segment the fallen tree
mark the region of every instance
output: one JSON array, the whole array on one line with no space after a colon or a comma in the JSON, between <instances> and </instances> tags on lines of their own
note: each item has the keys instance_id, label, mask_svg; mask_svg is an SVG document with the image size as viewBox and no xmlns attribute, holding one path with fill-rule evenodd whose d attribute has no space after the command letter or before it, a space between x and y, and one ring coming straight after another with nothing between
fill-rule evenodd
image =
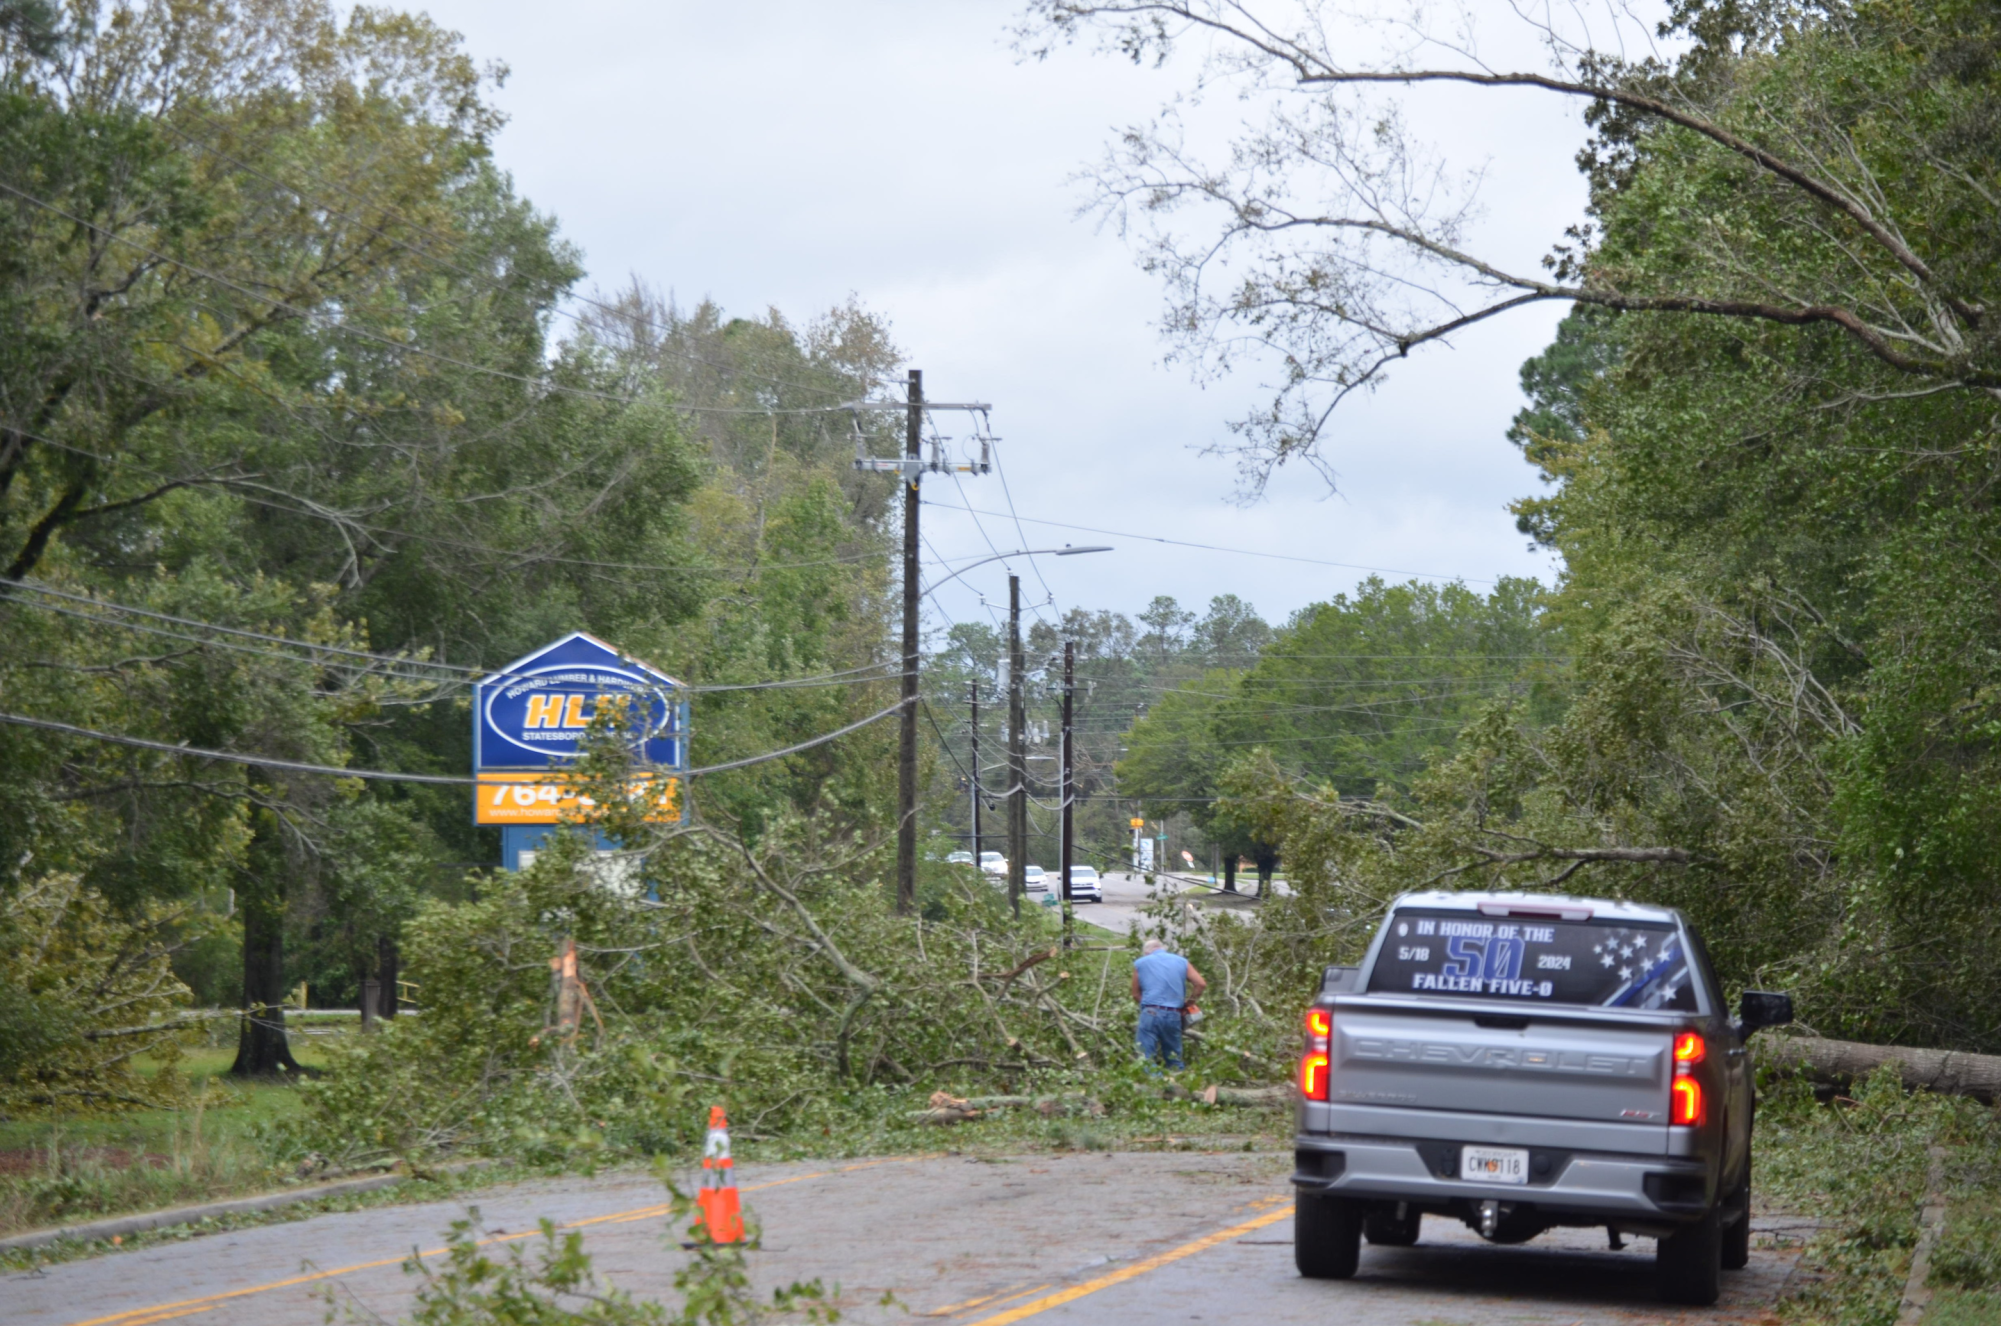
<instances>
[{"instance_id":1,"label":"fallen tree","mask_svg":"<svg viewBox=\"0 0 2001 1326\"><path fill-rule=\"evenodd\" d=\"M1961 1052L1876 1045L1811 1037L1775 1037L1764 1040L1757 1048L1757 1062L1776 1069L1798 1073L1817 1081L1844 1084L1865 1077L1886 1064L1897 1064L1906 1088L1974 1097L1990 1103L2001 1097L2001 1057Z\"/></svg>"},{"instance_id":2,"label":"fallen tree","mask_svg":"<svg viewBox=\"0 0 2001 1326\"><path fill-rule=\"evenodd\" d=\"M1045 1118L1104 1115L1106 1107L1099 1101L1077 1094L1033 1097L1022 1095L1007 1095L960 1098L939 1090L931 1095L928 1109L909 1112L907 1116L914 1123L940 1125L969 1121L1000 1110L1015 1108L1031 1108Z\"/></svg>"}]
</instances>

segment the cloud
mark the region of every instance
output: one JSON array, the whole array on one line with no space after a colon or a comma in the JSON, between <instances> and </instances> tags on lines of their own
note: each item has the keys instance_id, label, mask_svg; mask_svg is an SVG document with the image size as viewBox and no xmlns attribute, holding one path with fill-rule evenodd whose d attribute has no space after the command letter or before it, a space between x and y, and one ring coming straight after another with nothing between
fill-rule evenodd
<instances>
[{"instance_id":1,"label":"cloud","mask_svg":"<svg viewBox=\"0 0 2001 1326\"><path fill-rule=\"evenodd\" d=\"M1383 389L1339 414L1327 455L1341 483L1334 497L1309 470L1285 470L1259 506L1232 505L1233 464L1202 450L1228 438L1225 422L1259 398L1254 373L1202 387L1162 359L1159 293L1118 236L1076 216L1075 172L1100 155L1110 131L1148 115L1178 77L1068 50L1043 63L1018 63L1003 38L1015 7L984 1L700 4L601 0L554 9L522 0L448 0L427 7L478 55L510 65L499 159L538 206L554 212L603 287L635 274L690 301L707 296L740 313L776 306L799 320L854 293L890 318L934 398L991 400L1013 500L1020 514L1316 558L1488 579L1504 574L1550 574L1550 559L1527 551L1503 504L1537 485L1502 434L1519 402L1516 368L1547 341L1561 308L1522 312L1413 359ZM1569 162L1581 135L1575 108L1525 94L1446 89L1411 100L1410 123L1486 173L1484 241L1526 267L1580 210L1584 191ZM1127 541L1118 552L1040 566L1056 605L1136 609L1161 592L1194 604L1234 591L1273 619L1353 585L1362 573ZM947 558L1023 546L1012 525L925 509L928 540ZM979 595L1005 602L1005 569L979 568L940 594L941 611L958 620L984 616ZM963 492L980 509L1007 510L998 481L965 480ZM1026 525L1029 545L1111 540ZM1220 96L1197 113L1236 114ZM942 483L929 495L953 503L961 493Z\"/></svg>"}]
</instances>

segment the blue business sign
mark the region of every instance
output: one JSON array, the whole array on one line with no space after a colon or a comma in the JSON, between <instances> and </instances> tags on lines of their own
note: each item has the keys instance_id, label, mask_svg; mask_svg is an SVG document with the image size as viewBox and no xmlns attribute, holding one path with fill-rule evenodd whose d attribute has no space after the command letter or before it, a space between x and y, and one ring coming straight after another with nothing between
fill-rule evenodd
<instances>
[{"instance_id":1,"label":"blue business sign","mask_svg":"<svg viewBox=\"0 0 2001 1326\"><path fill-rule=\"evenodd\" d=\"M686 707L680 683L648 665L624 656L611 645L578 631L524 657L475 684L474 772L551 770L567 766L580 752L580 743L604 699L622 697L643 717L645 735L636 754L645 763L669 772L686 768Z\"/></svg>"}]
</instances>

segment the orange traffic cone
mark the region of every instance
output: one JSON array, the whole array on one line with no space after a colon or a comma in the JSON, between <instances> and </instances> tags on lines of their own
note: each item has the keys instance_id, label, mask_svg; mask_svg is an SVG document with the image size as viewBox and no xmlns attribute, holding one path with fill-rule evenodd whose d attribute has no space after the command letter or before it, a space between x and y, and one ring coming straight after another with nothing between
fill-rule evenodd
<instances>
[{"instance_id":1,"label":"orange traffic cone","mask_svg":"<svg viewBox=\"0 0 2001 1326\"><path fill-rule=\"evenodd\" d=\"M702 1163L704 1170L702 1186L696 1197L702 1214L698 1223L706 1227L710 1241L717 1244L737 1243L744 1236L738 1191L734 1183L729 1134L725 1112L722 1106L712 1106Z\"/></svg>"}]
</instances>

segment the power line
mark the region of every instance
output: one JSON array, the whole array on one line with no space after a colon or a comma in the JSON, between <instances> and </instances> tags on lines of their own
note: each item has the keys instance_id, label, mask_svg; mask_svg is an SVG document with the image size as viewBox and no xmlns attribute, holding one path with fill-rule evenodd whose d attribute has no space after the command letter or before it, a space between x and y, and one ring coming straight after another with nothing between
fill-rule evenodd
<instances>
[{"instance_id":1,"label":"power line","mask_svg":"<svg viewBox=\"0 0 2001 1326\"><path fill-rule=\"evenodd\" d=\"M1007 481L1000 454L999 439L992 439L990 443L992 450L996 475L1000 478L1004 499L1008 505L1009 516L1015 523L1018 535L1024 545L1028 542L1011 496L1011 489ZM1053 591L1041 575L1038 565L1031 565L1047 596L1053 601ZM967 511L972 511L961 488L960 497Z\"/></svg>"},{"instance_id":2,"label":"power line","mask_svg":"<svg viewBox=\"0 0 2001 1326\"><path fill-rule=\"evenodd\" d=\"M1249 739L1221 741L1209 743L1218 746L1252 746L1283 743L1288 744L1341 740L1353 740L1365 735L1352 732L1340 732L1327 734L1264 737ZM1399 726L1433 728L1462 728L1466 724L1449 720L1409 718L1400 720Z\"/></svg>"},{"instance_id":3,"label":"power line","mask_svg":"<svg viewBox=\"0 0 2001 1326\"><path fill-rule=\"evenodd\" d=\"M478 781L470 777L395 772L337 767L206 749L105 732L56 721L0 712L0 723L50 731L97 741L180 755L260 766L289 771L369 780L473 786Z\"/></svg>"},{"instance_id":4,"label":"power line","mask_svg":"<svg viewBox=\"0 0 2001 1326\"><path fill-rule=\"evenodd\" d=\"M968 774L964 765L960 763L956 754L951 748L948 740L938 725L928 700L922 702L922 709L940 744L940 748L946 753L961 776L971 782L973 777Z\"/></svg>"},{"instance_id":5,"label":"power line","mask_svg":"<svg viewBox=\"0 0 2001 1326\"><path fill-rule=\"evenodd\" d=\"M1337 661L1359 660L1363 661L1426 660L1446 661L1469 660L1545 660L1557 662L1569 662L1569 656L1535 652L1498 654L1445 652L1440 654L1414 652L1390 655L1341 653L1329 654L1301 654L1286 652L1270 652L1261 656L1260 663L1267 660L1278 662L1290 660Z\"/></svg>"},{"instance_id":6,"label":"power line","mask_svg":"<svg viewBox=\"0 0 2001 1326\"><path fill-rule=\"evenodd\" d=\"M1457 684L1476 685L1510 684L1522 678L1514 672L1489 676L1462 676L1446 675L1421 677L1345 678L1315 679L1309 678L1291 679L1283 678L1243 679L1244 683L1256 681L1270 688L1298 689L1304 691L1356 688L1392 688L1412 686ZM1189 685L1175 686L1150 683L1131 682L1119 684L1118 689L1166 695L1183 695L1214 699L1254 698L1234 690L1221 692L1196 689Z\"/></svg>"},{"instance_id":7,"label":"power line","mask_svg":"<svg viewBox=\"0 0 2001 1326\"><path fill-rule=\"evenodd\" d=\"M323 765L194 747L105 732L51 720L0 712L0 723L9 724L166 753L311 774L378 781L477 786L479 781L473 777L409 773ZM901 699L886 708L848 726L781 749L719 764L689 769L677 775L688 779L737 769L798 753L832 741L892 715L905 705Z\"/></svg>"},{"instance_id":8,"label":"power line","mask_svg":"<svg viewBox=\"0 0 2001 1326\"><path fill-rule=\"evenodd\" d=\"M1446 575L1348 563L1189 541L1027 517L1011 516L1001 513L977 511L969 506L952 507L932 501L930 505L957 510L977 516L982 514L1053 527L1120 537L1140 539L1203 550L1291 561L1323 566L1446 581L1458 581L1481 584L1496 584L1494 580L1458 575Z\"/></svg>"},{"instance_id":9,"label":"power line","mask_svg":"<svg viewBox=\"0 0 2001 1326\"><path fill-rule=\"evenodd\" d=\"M467 684L476 680L501 681L524 674L347 648L218 624L67 592L26 580L0 588L0 600L108 625L293 662L316 662L312 655L329 654L369 662L430 669L454 675L450 678L399 673L403 679L434 684ZM805 677L748 683L682 684L679 689L698 694L807 687L828 684L864 684L894 675L884 671L898 665L879 662ZM25 589L78 603L231 636L279 644L302 652L295 654L252 648L90 613L26 599L12 598L6 591ZM884 673L876 677L860 676L866 673Z\"/></svg>"},{"instance_id":10,"label":"power line","mask_svg":"<svg viewBox=\"0 0 2001 1326\"><path fill-rule=\"evenodd\" d=\"M734 761L689 770L685 776L690 778L727 771L783 757L822 745L889 717L904 707L908 701L901 699L868 717L831 732L779 750Z\"/></svg>"}]
</instances>

